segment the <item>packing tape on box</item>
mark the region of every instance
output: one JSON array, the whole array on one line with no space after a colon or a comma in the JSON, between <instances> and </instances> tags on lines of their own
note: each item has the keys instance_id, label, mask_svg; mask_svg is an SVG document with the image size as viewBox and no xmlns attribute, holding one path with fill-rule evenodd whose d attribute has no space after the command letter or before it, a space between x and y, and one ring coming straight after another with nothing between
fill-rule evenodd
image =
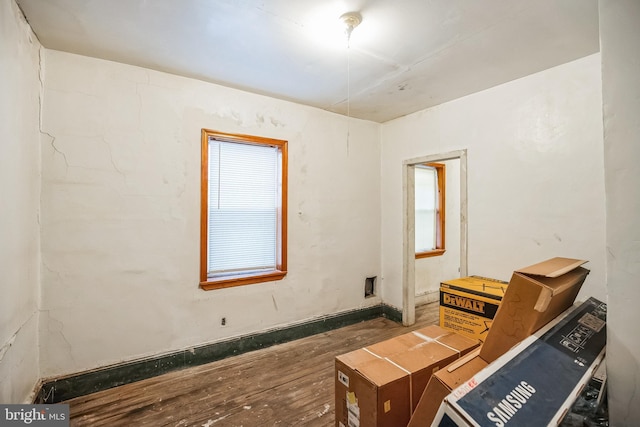
<instances>
[{"instance_id":1,"label":"packing tape on box","mask_svg":"<svg viewBox=\"0 0 640 427\"><path fill-rule=\"evenodd\" d=\"M411 372L403 367L397 363L385 357L384 359L393 365L397 367L408 374L409 378L409 412L411 416L412 405L413 399L413 377Z\"/></svg>"},{"instance_id":2,"label":"packing tape on box","mask_svg":"<svg viewBox=\"0 0 640 427\"><path fill-rule=\"evenodd\" d=\"M369 349L365 347L362 349L377 358L382 359L400 369L404 372L408 374L409 382L409 402L413 401L413 379L411 371L408 370L402 366L386 357L382 357ZM385 402L385 412L388 412L390 409L390 402ZM411 412L412 404L410 402L409 410L411 416Z\"/></svg>"},{"instance_id":3,"label":"packing tape on box","mask_svg":"<svg viewBox=\"0 0 640 427\"><path fill-rule=\"evenodd\" d=\"M450 335L451 334L444 334L439 336L435 338L432 338L422 334L416 331L413 331L413 334L418 337L424 340L428 343L431 342L436 342L441 345L453 351L458 354L459 358L461 354L460 350L450 346L440 341L439 342L439 338Z\"/></svg>"},{"instance_id":4,"label":"packing tape on box","mask_svg":"<svg viewBox=\"0 0 640 427\"><path fill-rule=\"evenodd\" d=\"M383 358L372 351L370 350L366 347L364 347L363 350L380 359L381 359Z\"/></svg>"},{"instance_id":5,"label":"packing tape on box","mask_svg":"<svg viewBox=\"0 0 640 427\"><path fill-rule=\"evenodd\" d=\"M397 363L393 361L386 357L384 359L395 366L402 370L406 373L410 375L411 375L411 371L408 370L403 367Z\"/></svg>"}]
</instances>

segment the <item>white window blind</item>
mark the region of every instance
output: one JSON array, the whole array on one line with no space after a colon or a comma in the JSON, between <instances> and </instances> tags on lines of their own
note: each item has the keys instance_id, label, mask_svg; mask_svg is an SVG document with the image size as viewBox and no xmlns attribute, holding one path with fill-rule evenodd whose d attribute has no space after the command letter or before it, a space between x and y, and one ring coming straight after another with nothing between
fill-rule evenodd
<instances>
[{"instance_id":1,"label":"white window blind","mask_svg":"<svg viewBox=\"0 0 640 427\"><path fill-rule=\"evenodd\" d=\"M219 276L275 270L277 261L277 244L279 197L279 153L277 147L227 142L209 139L208 208L208 276Z\"/></svg>"},{"instance_id":2,"label":"white window blind","mask_svg":"<svg viewBox=\"0 0 640 427\"><path fill-rule=\"evenodd\" d=\"M415 252L424 252L434 250L437 244L436 240L437 234L437 222L438 196L437 191L438 187L437 178L437 172L435 168L423 166L415 166Z\"/></svg>"}]
</instances>

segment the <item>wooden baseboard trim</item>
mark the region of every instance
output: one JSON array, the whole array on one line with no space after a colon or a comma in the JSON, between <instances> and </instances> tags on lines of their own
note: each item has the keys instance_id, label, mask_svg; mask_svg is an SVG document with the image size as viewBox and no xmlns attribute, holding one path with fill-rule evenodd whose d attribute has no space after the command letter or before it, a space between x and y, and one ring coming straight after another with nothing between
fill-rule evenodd
<instances>
[{"instance_id":1,"label":"wooden baseboard trim","mask_svg":"<svg viewBox=\"0 0 640 427\"><path fill-rule=\"evenodd\" d=\"M402 322L402 312L394 307L384 304L344 312L269 331L247 335L227 340L178 351L163 355L126 362L58 378L43 380L36 391L34 403L47 404L63 402L70 399L153 377L177 370L200 365L248 352L287 342L378 317L384 317L396 322Z\"/></svg>"},{"instance_id":2,"label":"wooden baseboard trim","mask_svg":"<svg viewBox=\"0 0 640 427\"><path fill-rule=\"evenodd\" d=\"M382 304L382 316L391 320L398 323L402 323L402 311L392 306L386 304Z\"/></svg>"}]
</instances>

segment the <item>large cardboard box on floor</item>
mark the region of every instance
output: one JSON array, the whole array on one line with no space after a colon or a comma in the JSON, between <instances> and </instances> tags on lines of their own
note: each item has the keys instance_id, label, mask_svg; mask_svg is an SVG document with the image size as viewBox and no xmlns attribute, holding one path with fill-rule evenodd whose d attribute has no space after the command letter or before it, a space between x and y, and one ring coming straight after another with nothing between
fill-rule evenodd
<instances>
[{"instance_id":1,"label":"large cardboard box on floor","mask_svg":"<svg viewBox=\"0 0 640 427\"><path fill-rule=\"evenodd\" d=\"M478 346L479 342L443 329L434 325L412 332L360 349L335 357L335 389L336 427L401 427L406 426L417 403L433 372L464 355Z\"/></svg>"},{"instance_id":2,"label":"large cardboard box on floor","mask_svg":"<svg viewBox=\"0 0 640 427\"><path fill-rule=\"evenodd\" d=\"M407 335L418 337L422 342L404 351L386 357L389 361L409 372L410 376L410 390L411 412L415 409L432 374L450 363L478 347L480 343L476 340L444 330L434 325L417 330Z\"/></svg>"},{"instance_id":3,"label":"large cardboard box on floor","mask_svg":"<svg viewBox=\"0 0 640 427\"><path fill-rule=\"evenodd\" d=\"M606 341L606 304L591 298L584 303L573 308L565 315L559 317L537 333L527 338L469 380L458 387L444 400L433 425L444 426L452 425L481 427L538 426L558 425L591 377L604 357Z\"/></svg>"},{"instance_id":4,"label":"large cardboard box on floor","mask_svg":"<svg viewBox=\"0 0 640 427\"><path fill-rule=\"evenodd\" d=\"M445 329L453 331L481 341L484 341L507 287L507 283L499 280L477 276L470 276L442 282L440 288L440 326Z\"/></svg>"},{"instance_id":5,"label":"large cardboard box on floor","mask_svg":"<svg viewBox=\"0 0 640 427\"><path fill-rule=\"evenodd\" d=\"M336 426L342 427L379 426L405 425L410 416L409 385L409 377L408 373L383 358L377 357L364 349L360 349L337 357L335 362L336 376L335 395L336 405Z\"/></svg>"},{"instance_id":6,"label":"large cardboard box on floor","mask_svg":"<svg viewBox=\"0 0 640 427\"><path fill-rule=\"evenodd\" d=\"M512 275L508 288L481 349L480 355L486 362L492 362L515 345L548 323L571 306L587 276L590 271L580 266L588 261L557 257L528 267L517 270Z\"/></svg>"},{"instance_id":7,"label":"large cardboard box on floor","mask_svg":"<svg viewBox=\"0 0 640 427\"><path fill-rule=\"evenodd\" d=\"M442 399L458 386L471 378L512 347L544 326L570 307L573 303L589 271L580 266L587 261L564 258L551 259L516 271L513 274L486 338L479 351L451 364L444 369L435 373L429 382L412 416L409 427L430 426Z\"/></svg>"}]
</instances>

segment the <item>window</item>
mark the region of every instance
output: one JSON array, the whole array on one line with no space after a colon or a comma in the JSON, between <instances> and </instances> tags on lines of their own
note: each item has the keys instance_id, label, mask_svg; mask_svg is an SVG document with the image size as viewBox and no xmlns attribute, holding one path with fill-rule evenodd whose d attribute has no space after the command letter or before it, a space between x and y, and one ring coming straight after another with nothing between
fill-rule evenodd
<instances>
[{"instance_id":1,"label":"window","mask_svg":"<svg viewBox=\"0 0 640 427\"><path fill-rule=\"evenodd\" d=\"M421 258L442 255L445 251L445 165L438 163L429 163L422 165L416 165L415 170L415 246L416 258Z\"/></svg>"},{"instance_id":2,"label":"window","mask_svg":"<svg viewBox=\"0 0 640 427\"><path fill-rule=\"evenodd\" d=\"M208 290L283 279L286 274L287 209L287 141L252 136L228 134L202 129L201 200L200 288Z\"/></svg>"}]
</instances>

